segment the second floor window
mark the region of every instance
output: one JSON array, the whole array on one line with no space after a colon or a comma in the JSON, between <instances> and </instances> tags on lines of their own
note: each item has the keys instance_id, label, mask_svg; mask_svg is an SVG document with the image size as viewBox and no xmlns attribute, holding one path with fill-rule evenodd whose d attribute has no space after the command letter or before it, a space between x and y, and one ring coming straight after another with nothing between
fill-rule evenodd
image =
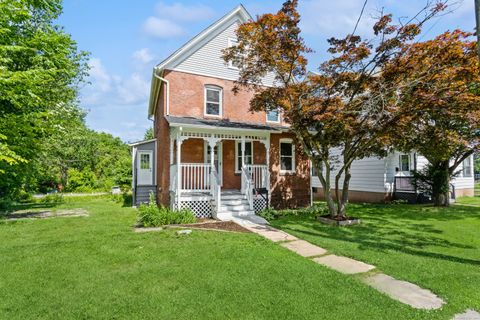
<instances>
[{"instance_id":1,"label":"second floor window","mask_svg":"<svg viewBox=\"0 0 480 320\"><path fill-rule=\"evenodd\" d=\"M267 112L267 122L272 122L279 123L280 121L280 113L278 109L274 110L271 110Z\"/></svg>"},{"instance_id":2,"label":"second floor window","mask_svg":"<svg viewBox=\"0 0 480 320\"><path fill-rule=\"evenodd\" d=\"M210 86L206 86L205 89L205 115L212 116L221 117L222 115L222 90L220 87Z\"/></svg>"}]
</instances>

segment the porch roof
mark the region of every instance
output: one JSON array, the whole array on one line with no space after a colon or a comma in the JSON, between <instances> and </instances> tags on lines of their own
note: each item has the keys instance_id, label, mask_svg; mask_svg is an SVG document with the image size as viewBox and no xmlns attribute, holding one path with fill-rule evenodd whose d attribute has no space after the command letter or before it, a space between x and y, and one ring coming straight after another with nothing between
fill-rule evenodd
<instances>
[{"instance_id":1,"label":"porch roof","mask_svg":"<svg viewBox=\"0 0 480 320\"><path fill-rule=\"evenodd\" d=\"M176 127L182 126L189 127L211 129L225 128L226 129L251 130L257 130L275 132L280 132L285 131L289 129L288 127L278 125L260 124L251 123L243 122L237 122L231 121L224 119L213 120L207 119L202 119L191 117L185 117L165 116L166 119L171 126Z\"/></svg>"}]
</instances>

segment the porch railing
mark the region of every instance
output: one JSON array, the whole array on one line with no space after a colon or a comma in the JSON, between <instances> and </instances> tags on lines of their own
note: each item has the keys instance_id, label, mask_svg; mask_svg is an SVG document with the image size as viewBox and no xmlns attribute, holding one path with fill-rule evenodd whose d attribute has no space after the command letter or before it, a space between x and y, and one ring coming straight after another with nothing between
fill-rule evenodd
<instances>
[{"instance_id":1,"label":"porch railing","mask_svg":"<svg viewBox=\"0 0 480 320\"><path fill-rule=\"evenodd\" d=\"M268 174L268 170L266 165L246 165L246 167L250 174L252 180L253 188L258 189L262 188L267 189L268 187L268 183L269 179Z\"/></svg>"},{"instance_id":2,"label":"porch railing","mask_svg":"<svg viewBox=\"0 0 480 320\"><path fill-rule=\"evenodd\" d=\"M210 164L196 163L184 163L180 164L181 172L181 181L182 179L181 187L181 191L202 192L210 190L211 181L210 170L211 166Z\"/></svg>"}]
</instances>

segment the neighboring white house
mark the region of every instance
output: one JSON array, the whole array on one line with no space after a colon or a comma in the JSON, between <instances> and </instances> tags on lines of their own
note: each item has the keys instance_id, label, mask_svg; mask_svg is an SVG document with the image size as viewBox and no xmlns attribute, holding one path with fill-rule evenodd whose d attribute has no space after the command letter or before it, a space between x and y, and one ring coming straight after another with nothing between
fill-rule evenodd
<instances>
[{"instance_id":1,"label":"neighboring white house","mask_svg":"<svg viewBox=\"0 0 480 320\"><path fill-rule=\"evenodd\" d=\"M393 152L384 158L378 158L372 157L354 161L351 168L350 197L350 201L380 202L393 199L405 199L413 202L417 200L417 193L411 182L413 170L421 170L428 162L426 158L414 152L408 153ZM461 196L474 196L473 155L464 161L458 168L459 173L451 182L451 194L453 198ZM322 187L318 176L313 173L311 185L313 189L314 198L322 198ZM332 173L333 177L337 171L335 170ZM334 187L333 181L331 186Z\"/></svg>"}]
</instances>

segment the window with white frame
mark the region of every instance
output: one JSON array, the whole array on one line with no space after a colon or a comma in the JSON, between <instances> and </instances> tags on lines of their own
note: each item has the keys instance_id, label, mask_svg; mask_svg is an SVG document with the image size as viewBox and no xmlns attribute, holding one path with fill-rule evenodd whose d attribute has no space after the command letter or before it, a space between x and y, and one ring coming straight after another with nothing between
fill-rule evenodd
<instances>
[{"instance_id":1,"label":"window with white frame","mask_svg":"<svg viewBox=\"0 0 480 320\"><path fill-rule=\"evenodd\" d=\"M205 89L205 115L210 116L222 117L222 88L215 86L206 86Z\"/></svg>"},{"instance_id":2,"label":"window with white frame","mask_svg":"<svg viewBox=\"0 0 480 320\"><path fill-rule=\"evenodd\" d=\"M407 154L403 154L399 156L399 170L402 172L406 172L410 171L410 155Z\"/></svg>"},{"instance_id":3,"label":"window with white frame","mask_svg":"<svg viewBox=\"0 0 480 320\"><path fill-rule=\"evenodd\" d=\"M290 139L282 139L281 138L279 147L280 151L280 172L283 173L291 173L295 172L295 147L292 140Z\"/></svg>"},{"instance_id":4,"label":"window with white frame","mask_svg":"<svg viewBox=\"0 0 480 320\"><path fill-rule=\"evenodd\" d=\"M278 109L273 110L267 111L267 122L271 122L278 123L280 122L280 113Z\"/></svg>"},{"instance_id":5,"label":"window with white frame","mask_svg":"<svg viewBox=\"0 0 480 320\"><path fill-rule=\"evenodd\" d=\"M228 38L228 47L230 47L237 46L238 42L237 39L232 38ZM238 66L235 66L232 60L228 61L228 68L233 69L239 70Z\"/></svg>"},{"instance_id":6,"label":"window with white frame","mask_svg":"<svg viewBox=\"0 0 480 320\"><path fill-rule=\"evenodd\" d=\"M237 141L239 142L236 142L236 148L235 167L235 171L236 173L240 173L242 168L242 145L241 141ZM249 165L253 164L253 143L251 142L245 142L245 165Z\"/></svg>"},{"instance_id":7,"label":"window with white frame","mask_svg":"<svg viewBox=\"0 0 480 320\"><path fill-rule=\"evenodd\" d=\"M463 177L472 177L472 172L471 157L467 157L462 163L463 167L462 171Z\"/></svg>"}]
</instances>

